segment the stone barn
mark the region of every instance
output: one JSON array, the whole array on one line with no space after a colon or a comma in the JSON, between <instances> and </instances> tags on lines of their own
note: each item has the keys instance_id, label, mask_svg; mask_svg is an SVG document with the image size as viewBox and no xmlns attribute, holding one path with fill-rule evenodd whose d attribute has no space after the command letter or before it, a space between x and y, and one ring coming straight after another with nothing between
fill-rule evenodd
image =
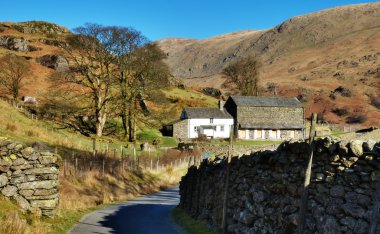
<instances>
[{"instance_id":1,"label":"stone barn","mask_svg":"<svg viewBox=\"0 0 380 234\"><path fill-rule=\"evenodd\" d=\"M234 136L240 139L253 140L273 140L296 139L304 138L304 106L295 98L264 97L246 96L230 96L223 107L231 114L234 119Z\"/></svg>"}]
</instances>

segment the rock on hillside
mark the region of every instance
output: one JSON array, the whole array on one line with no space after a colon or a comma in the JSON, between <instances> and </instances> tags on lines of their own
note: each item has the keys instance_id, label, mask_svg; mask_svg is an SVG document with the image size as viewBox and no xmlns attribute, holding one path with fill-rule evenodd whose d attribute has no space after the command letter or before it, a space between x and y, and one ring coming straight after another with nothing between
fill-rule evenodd
<instances>
[{"instance_id":1,"label":"rock on hillside","mask_svg":"<svg viewBox=\"0 0 380 234\"><path fill-rule=\"evenodd\" d=\"M49 68L54 69L58 71L65 71L69 69L69 66L67 61L64 57L56 55L44 55L44 56L36 58L36 61L41 64L41 65Z\"/></svg>"},{"instance_id":2,"label":"rock on hillside","mask_svg":"<svg viewBox=\"0 0 380 234\"><path fill-rule=\"evenodd\" d=\"M39 48L34 46L29 45L29 43L27 39L23 38L18 38L11 36L0 36L0 47L3 47L7 49L12 50L19 52L26 52L39 50Z\"/></svg>"}]
</instances>

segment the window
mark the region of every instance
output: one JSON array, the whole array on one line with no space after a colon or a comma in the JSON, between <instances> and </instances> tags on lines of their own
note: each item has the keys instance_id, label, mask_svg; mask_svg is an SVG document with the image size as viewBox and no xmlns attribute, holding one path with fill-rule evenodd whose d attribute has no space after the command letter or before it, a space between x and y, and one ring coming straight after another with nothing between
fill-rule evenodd
<instances>
[{"instance_id":1,"label":"window","mask_svg":"<svg viewBox=\"0 0 380 234\"><path fill-rule=\"evenodd\" d=\"M196 125L194 128L194 132L197 132L198 128Z\"/></svg>"},{"instance_id":2,"label":"window","mask_svg":"<svg viewBox=\"0 0 380 234\"><path fill-rule=\"evenodd\" d=\"M210 118L210 122L212 125L213 121L213 118Z\"/></svg>"},{"instance_id":3,"label":"window","mask_svg":"<svg viewBox=\"0 0 380 234\"><path fill-rule=\"evenodd\" d=\"M224 125L221 125L220 127L220 131L223 132L224 130Z\"/></svg>"}]
</instances>

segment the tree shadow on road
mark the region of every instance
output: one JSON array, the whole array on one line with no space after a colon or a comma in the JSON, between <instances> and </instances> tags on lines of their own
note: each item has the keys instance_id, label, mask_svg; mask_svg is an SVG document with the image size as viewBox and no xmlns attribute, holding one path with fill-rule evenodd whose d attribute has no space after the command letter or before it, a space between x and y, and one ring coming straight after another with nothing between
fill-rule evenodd
<instances>
[{"instance_id":1,"label":"tree shadow on road","mask_svg":"<svg viewBox=\"0 0 380 234\"><path fill-rule=\"evenodd\" d=\"M110 233L120 234L118 233L135 234L172 234L179 233L176 229L170 218L171 210L177 205L157 204L137 204L131 205L122 206L115 212L107 216L106 216L104 220L100 222L101 226L110 228L113 231ZM151 200L149 201L156 202ZM161 202L160 200L157 202Z\"/></svg>"}]
</instances>

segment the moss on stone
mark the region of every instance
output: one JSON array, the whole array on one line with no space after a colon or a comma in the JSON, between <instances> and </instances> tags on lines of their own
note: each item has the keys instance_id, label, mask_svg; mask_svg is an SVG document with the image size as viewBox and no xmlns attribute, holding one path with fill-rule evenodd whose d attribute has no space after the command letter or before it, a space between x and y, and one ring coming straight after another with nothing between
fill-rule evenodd
<instances>
[{"instance_id":1,"label":"moss on stone","mask_svg":"<svg viewBox=\"0 0 380 234\"><path fill-rule=\"evenodd\" d=\"M17 156L15 154L11 154L9 157L10 159L15 160L17 159Z\"/></svg>"}]
</instances>

